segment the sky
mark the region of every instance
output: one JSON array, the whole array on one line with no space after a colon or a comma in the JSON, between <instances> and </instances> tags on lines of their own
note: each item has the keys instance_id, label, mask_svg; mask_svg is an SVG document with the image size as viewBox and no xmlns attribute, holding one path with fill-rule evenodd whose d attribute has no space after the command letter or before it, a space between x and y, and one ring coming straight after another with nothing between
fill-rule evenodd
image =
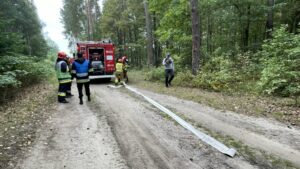
<instances>
[{"instance_id":1,"label":"sky","mask_svg":"<svg viewBox=\"0 0 300 169\"><path fill-rule=\"evenodd\" d=\"M64 29L62 24L60 20L61 20L60 11L63 5L63 0L34 0L35 6L36 6L39 17L43 24L45 24L43 31L58 45L60 50L65 52L70 55L70 51L68 48L68 42L65 38L63 34ZM102 4L102 0L99 0L99 4Z\"/></svg>"}]
</instances>

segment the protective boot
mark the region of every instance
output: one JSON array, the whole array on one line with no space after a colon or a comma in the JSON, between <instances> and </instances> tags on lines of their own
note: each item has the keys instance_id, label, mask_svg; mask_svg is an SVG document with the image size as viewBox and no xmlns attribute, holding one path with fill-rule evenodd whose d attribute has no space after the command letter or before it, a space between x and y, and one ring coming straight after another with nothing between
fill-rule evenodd
<instances>
[{"instance_id":1,"label":"protective boot","mask_svg":"<svg viewBox=\"0 0 300 169\"><path fill-rule=\"evenodd\" d=\"M83 101L81 97L80 99L80 103L78 104L82 105L83 103Z\"/></svg>"},{"instance_id":2,"label":"protective boot","mask_svg":"<svg viewBox=\"0 0 300 169\"><path fill-rule=\"evenodd\" d=\"M88 96L88 100L90 103L91 99L90 96Z\"/></svg>"}]
</instances>

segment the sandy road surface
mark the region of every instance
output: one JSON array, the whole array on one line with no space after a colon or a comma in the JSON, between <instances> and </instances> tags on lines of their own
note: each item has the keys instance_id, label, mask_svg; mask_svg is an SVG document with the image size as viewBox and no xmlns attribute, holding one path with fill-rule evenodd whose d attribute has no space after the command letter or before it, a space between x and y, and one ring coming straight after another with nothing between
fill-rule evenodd
<instances>
[{"instance_id":1,"label":"sandy road surface","mask_svg":"<svg viewBox=\"0 0 300 169\"><path fill-rule=\"evenodd\" d=\"M206 169L225 168L240 169L262 168L247 161L240 156L236 156L233 158L226 156L209 146L203 143L195 136L171 120L166 117L159 111L151 105L142 99L131 94L124 88L116 89L108 88L106 84L98 84L90 86L93 92L93 99L92 103L86 103L82 106L78 104L78 98L74 97L71 100L71 104L58 106L57 112L53 112L53 116L39 131L40 135L31 150L25 158L19 162L17 169L58 169L62 168L77 169L120 169L127 168L142 169L146 168L151 169L166 169L170 168L179 169ZM201 121L202 117L198 117L199 111L207 114L210 118L221 121L223 125L230 124L234 128L239 129L241 124L248 132L259 133L264 133L266 139L270 140L281 137L284 131L285 136L293 137L297 142L299 130L295 129L284 130L276 125L264 125L264 121L250 121L246 119L247 123L243 124L243 119L234 115L222 113L223 119L219 119L217 115L217 111L195 103L185 101L168 96L157 94L147 91L141 91L145 94L158 101L164 105L175 109L189 118L208 127L217 121ZM279 139L278 144L287 143L288 147L292 150L298 151L298 143L293 143L287 139ZM216 125L212 130L223 131L219 128L223 126ZM275 135L273 134L267 135L268 131L274 131ZM246 139L248 136L241 133ZM291 130L295 132L288 132Z\"/></svg>"},{"instance_id":2,"label":"sandy road surface","mask_svg":"<svg viewBox=\"0 0 300 169\"><path fill-rule=\"evenodd\" d=\"M107 123L105 116L98 115L91 110L87 103L86 105L79 106L77 95L70 100L71 104L59 104L56 112L53 112L53 115L51 119L47 120L46 124L38 131L40 135L35 144L29 152L26 158L20 161L16 168L19 169L128 169L126 163L120 155L120 150Z\"/></svg>"}]
</instances>

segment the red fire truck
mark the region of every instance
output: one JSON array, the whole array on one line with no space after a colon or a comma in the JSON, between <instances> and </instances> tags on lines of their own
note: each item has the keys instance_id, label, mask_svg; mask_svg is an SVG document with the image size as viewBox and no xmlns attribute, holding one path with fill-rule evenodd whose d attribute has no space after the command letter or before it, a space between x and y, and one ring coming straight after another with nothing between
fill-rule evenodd
<instances>
[{"instance_id":1,"label":"red fire truck","mask_svg":"<svg viewBox=\"0 0 300 169\"><path fill-rule=\"evenodd\" d=\"M115 66L114 45L113 43L102 41L101 42L97 41L88 41L84 42L78 42L77 45L77 51L83 53L84 57L90 61L93 67L94 71L93 75L91 76L92 80L94 78L101 78L110 79L114 77Z\"/></svg>"}]
</instances>

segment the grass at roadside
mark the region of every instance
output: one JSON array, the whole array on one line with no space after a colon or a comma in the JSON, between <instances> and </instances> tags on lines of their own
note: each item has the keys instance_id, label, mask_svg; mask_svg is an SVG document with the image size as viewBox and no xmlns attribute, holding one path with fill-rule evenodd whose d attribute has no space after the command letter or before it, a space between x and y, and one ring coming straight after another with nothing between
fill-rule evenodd
<instances>
[{"instance_id":1,"label":"grass at roadside","mask_svg":"<svg viewBox=\"0 0 300 169\"><path fill-rule=\"evenodd\" d=\"M7 168L5 169L14 168L16 161L17 157L21 156L32 144L35 141L37 129L41 127L46 119L50 116L49 112L54 106L56 102L56 98L57 94L56 89L52 83L41 84L29 87L25 89L16 96L15 99L2 105L0 108L0 161L0 168Z\"/></svg>"},{"instance_id":2,"label":"grass at roadside","mask_svg":"<svg viewBox=\"0 0 300 169\"><path fill-rule=\"evenodd\" d=\"M177 86L173 86L169 88L164 87L164 82L151 82L145 80L145 72L141 71L131 70L129 73L130 80L130 84L156 92L175 96L183 99L190 100L213 107L217 109L233 111L237 113L260 117L266 117L273 118L277 120L285 123L288 125L293 125L300 126L300 107L294 107L293 104L294 100L289 98L285 98L267 97L255 95L248 94L234 93L225 93L202 90L197 88L190 88Z\"/></svg>"}]
</instances>

